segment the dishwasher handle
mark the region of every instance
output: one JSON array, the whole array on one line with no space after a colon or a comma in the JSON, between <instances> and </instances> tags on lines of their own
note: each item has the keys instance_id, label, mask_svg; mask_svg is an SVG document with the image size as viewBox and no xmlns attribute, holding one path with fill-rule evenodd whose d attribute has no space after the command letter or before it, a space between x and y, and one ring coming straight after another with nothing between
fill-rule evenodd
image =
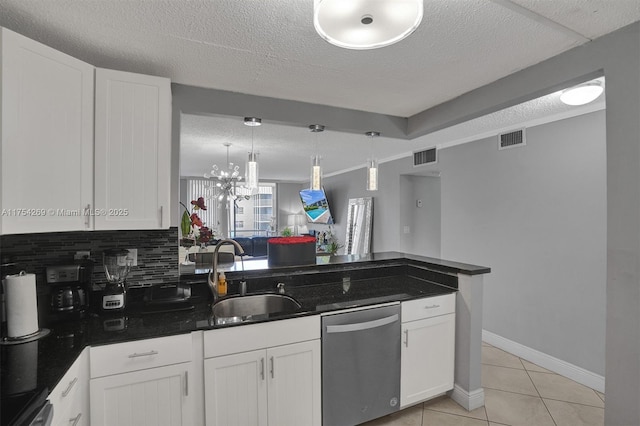
<instances>
[{"instance_id":1,"label":"dishwasher handle","mask_svg":"<svg viewBox=\"0 0 640 426\"><path fill-rule=\"evenodd\" d=\"M393 314L393 315L379 319L374 320L370 321L350 324L340 325L326 325L326 333L338 333L351 332L365 330L379 327L393 323L399 320L399 314Z\"/></svg>"}]
</instances>

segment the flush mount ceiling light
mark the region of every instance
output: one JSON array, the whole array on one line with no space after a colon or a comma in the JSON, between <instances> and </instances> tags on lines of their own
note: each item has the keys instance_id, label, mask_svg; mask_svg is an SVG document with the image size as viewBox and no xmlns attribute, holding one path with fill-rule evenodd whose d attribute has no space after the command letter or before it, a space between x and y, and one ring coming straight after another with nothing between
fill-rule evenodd
<instances>
[{"instance_id":1,"label":"flush mount ceiling light","mask_svg":"<svg viewBox=\"0 0 640 426\"><path fill-rule=\"evenodd\" d=\"M600 81L593 81L585 83L564 90L560 96L560 100L567 105L576 106L587 104L595 100L603 93L604 89Z\"/></svg>"},{"instance_id":2,"label":"flush mount ceiling light","mask_svg":"<svg viewBox=\"0 0 640 426\"><path fill-rule=\"evenodd\" d=\"M314 0L314 26L319 35L330 43L339 47L350 49L361 50L380 48L393 44L409 36L419 25L423 16L423 0Z\"/></svg>"}]
</instances>

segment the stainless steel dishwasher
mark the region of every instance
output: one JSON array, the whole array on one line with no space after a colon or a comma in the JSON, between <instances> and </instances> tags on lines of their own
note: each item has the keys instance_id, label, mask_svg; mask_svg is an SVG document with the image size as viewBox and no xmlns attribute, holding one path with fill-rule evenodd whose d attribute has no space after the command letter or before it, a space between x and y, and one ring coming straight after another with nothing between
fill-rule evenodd
<instances>
[{"instance_id":1,"label":"stainless steel dishwasher","mask_svg":"<svg viewBox=\"0 0 640 426\"><path fill-rule=\"evenodd\" d=\"M400 304L325 316L322 319L322 402L323 426L353 426L399 410L400 386L400 359L401 337Z\"/></svg>"}]
</instances>

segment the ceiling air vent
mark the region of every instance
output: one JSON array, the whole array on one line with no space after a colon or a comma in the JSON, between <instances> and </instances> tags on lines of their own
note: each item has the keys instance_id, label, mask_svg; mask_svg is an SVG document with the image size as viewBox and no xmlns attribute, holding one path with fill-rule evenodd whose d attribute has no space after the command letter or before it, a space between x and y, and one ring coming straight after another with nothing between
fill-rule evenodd
<instances>
[{"instance_id":1,"label":"ceiling air vent","mask_svg":"<svg viewBox=\"0 0 640 426\"><path fill-rule=\"evenodd\" d=\"M414 163L414 167L417 166L435 163L437 162L436 147L425 150L416 152L413 153Z\"/></svg>"},{"instance_id":2,"label":"ceiling air vent","mask_svg":"<svg viewBox=\"0 0 640 426\"><path fill-rule=\"evenodd\" d=\"M501 150L516 147L523 146L526 144L525 133L525 129L520 129L508 133L498 134L498 149Z\"/></svg>"}]
</instances>

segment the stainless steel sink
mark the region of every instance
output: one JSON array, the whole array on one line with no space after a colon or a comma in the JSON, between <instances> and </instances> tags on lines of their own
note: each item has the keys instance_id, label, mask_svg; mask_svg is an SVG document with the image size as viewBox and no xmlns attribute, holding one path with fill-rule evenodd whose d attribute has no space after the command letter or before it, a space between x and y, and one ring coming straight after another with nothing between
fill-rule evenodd
<instances>
[{"instance_id":1,"label":"stainless steel sink","mask_svg":"<svg viewBox=\"0 0 640 426\"><path fill-rule=\"evenodd\" d=\"M288 296L280 294L257 294L227 298L216 302L212 307L212 313L216 324L232 323L253 320L265 319L274 314L284 314L296 312L301 306L296 300Z\"/></svg>"}]
</instances>

